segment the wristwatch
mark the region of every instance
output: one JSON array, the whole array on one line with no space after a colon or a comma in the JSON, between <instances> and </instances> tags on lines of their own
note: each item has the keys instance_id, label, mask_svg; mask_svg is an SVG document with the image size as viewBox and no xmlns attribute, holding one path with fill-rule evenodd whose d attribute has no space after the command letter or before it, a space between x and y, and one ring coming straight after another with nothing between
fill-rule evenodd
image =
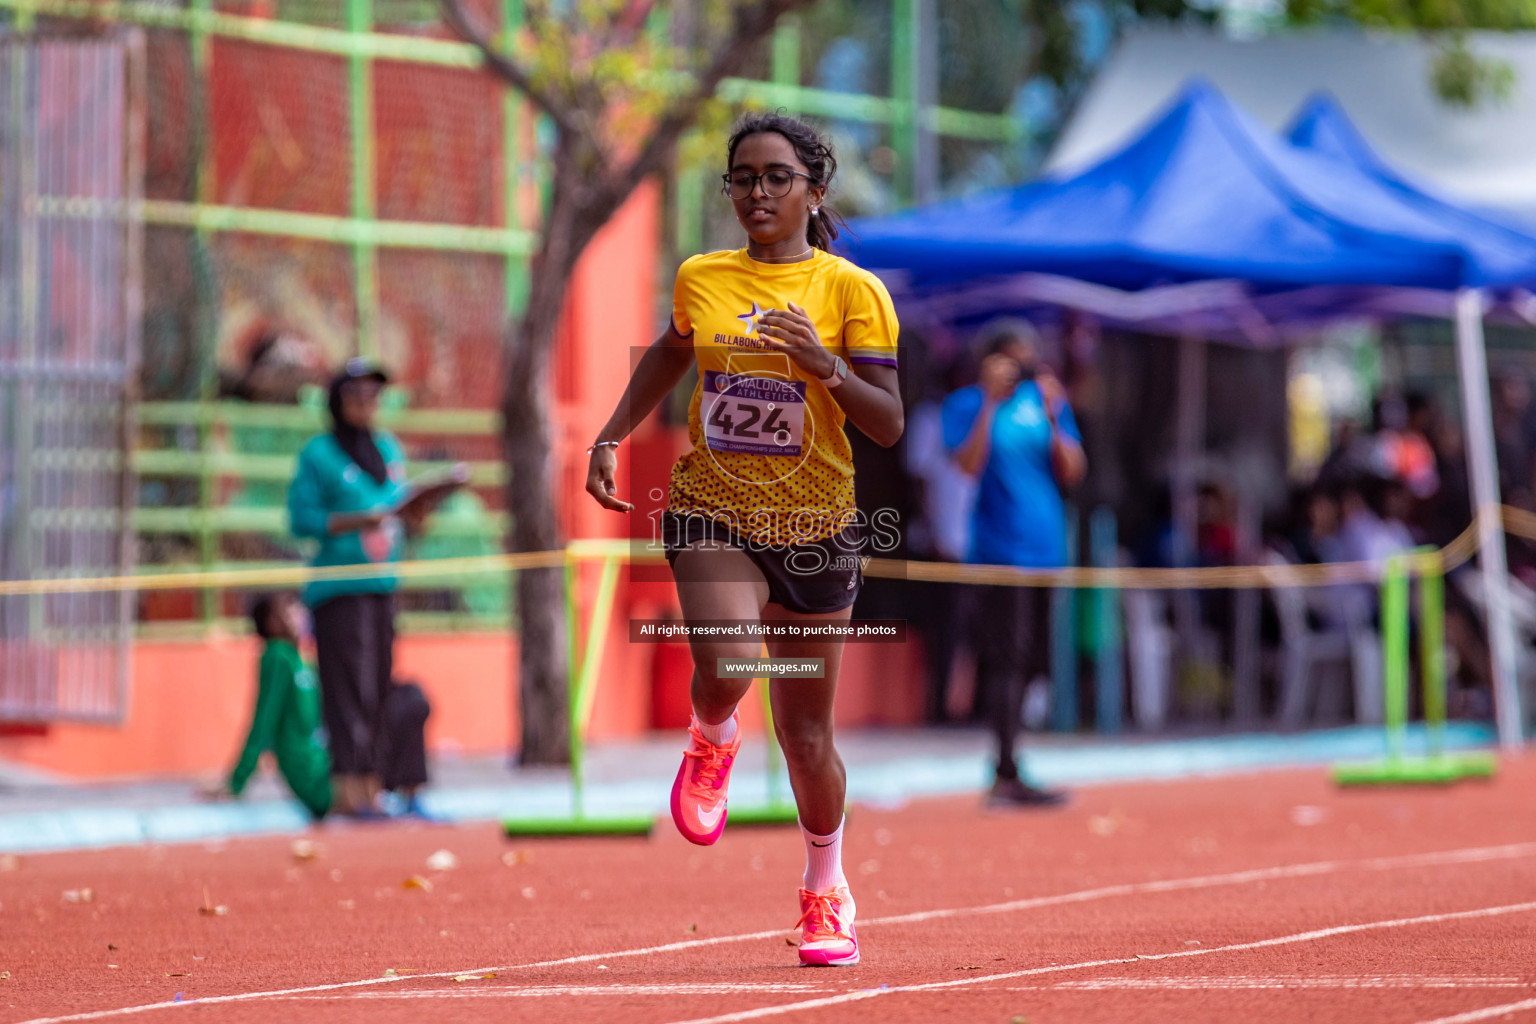
<instances>
[{"instance_id":1,"label":"wristwatch","mask_svg":"<svg viewBox=\"0 0 1536 1024\"><path fill-rule=\"evenodd\" d=\"M820 379L820 383L830 389L840 386L848 376L848 366L841 357L835 357L834 369L828 377Z\"/></svg>"}]
</instances>

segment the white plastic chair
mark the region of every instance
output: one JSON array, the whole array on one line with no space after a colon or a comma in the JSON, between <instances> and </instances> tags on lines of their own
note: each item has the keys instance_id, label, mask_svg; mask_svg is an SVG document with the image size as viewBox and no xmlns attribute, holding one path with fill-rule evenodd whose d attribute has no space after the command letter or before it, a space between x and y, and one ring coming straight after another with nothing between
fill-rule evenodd
<instances>
[{"instance_id":1,"label":"white plastic chair","mask_svg":"<svg viewBox=\"0 0 1536 1024\"><path fill-rule=\"evenodd\" d=\"M1276 609L1281 635L1279 725L1292 731L1303 726L1313 700L1315 683L1323 666L1330 664L1348 671L1352 680L1357 722L1377 725L1383 718L1380 644L1375 631L1368 624L1369 604L1354 593L1343 592L1343 588L1274 587L1270 592ZM1283 555L1270 550L1265 563L1274 566L1290 565ZM1309 608L1319 611L1325 625L1314 629L1308 620Z\"/></svg>"},{"instance_id":2,"label":"white plastic chair","mask_svg":"<svg viewBox=\"0 0 1536 1024\"><path fill-rule=\"evenodd\" d=\"M1166 723L1170 700L1174 630L1167 622L1166 605L1162 594L1156 591L1129 589L1122 592L1129 666L1132 713L1138 729L1149 732L1161 730Z\"/></svg>"}]
</instances>

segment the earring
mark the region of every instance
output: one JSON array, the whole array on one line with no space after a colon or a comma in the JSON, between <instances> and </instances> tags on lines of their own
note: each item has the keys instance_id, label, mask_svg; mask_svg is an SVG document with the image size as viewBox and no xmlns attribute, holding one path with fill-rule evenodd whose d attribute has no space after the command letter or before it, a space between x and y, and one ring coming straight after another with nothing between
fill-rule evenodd
<instances>
[{"instance_id":1,"label":"earring","mask_svg":"<svg viewBox=\"0 0 1536 1024\"><path fill-rule=\"evenodd\" d=\"M810 210L810 215L814 216L818 215L819 211L819 207L812 207Z\"/></svg>"}]
</instances>

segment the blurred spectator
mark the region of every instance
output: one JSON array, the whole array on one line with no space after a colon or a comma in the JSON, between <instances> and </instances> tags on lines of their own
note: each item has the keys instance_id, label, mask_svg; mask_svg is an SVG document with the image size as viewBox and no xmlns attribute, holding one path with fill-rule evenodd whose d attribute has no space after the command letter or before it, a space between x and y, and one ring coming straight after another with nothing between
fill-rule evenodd
<instances>
[{"instance_id":1,"label":"blurred spectator","mask_svg":"<svg viewBox=\"0 0 1536 1024\"><path fill-rule=\"evenodd\" d=\"M1340 511L1336 497L1326 489L1315 486L1296 490L1291 499L1291 525L1286 537L1289 550L1285 553L1294 563L1311 564L1337 560Z\"/></svg>"},{"instance_id":2,"label":"blurred spectator","mask_svg":"<svg viewBox=\"0 0 1536 1024\"><path fill-rule=\"evenodd\" d=\"M1402 481L1415 498L1428 499L1438 490L1439 482L1435 454L1428 438L1428 429L1434 417L1434 411L1429 399L1421 394L1412 394L1406 401L1393 398L1383 400L1379 405L1377 430L1373 440L1373 466L1379 475Z\"/></svg>"},{"instance_id":3,"label":"blurred spectator","mask_svg":"<svg viewBox=\"0 0 1536 1024\"><path fill-rule=\"evenodd\" d=\"M1325 487L1334 487L1348 481L1358 479L1372 471L1372 445L1370 439L1362 435L1358 421L1347 417L1339 420L1334 429L1332 445L1329 454L1320 467L1316 476L1316 483Z\"/></svg>"},{"instance_id":4,"label":"blurred spectator","mask_svg":"<svg viewBox=\"0 0 1536 1024\"><path fill-rule=\"evenodd\" d=\"M906 433L906 468L914 483L917 512L909 540L913 557L950 562L963 562L970 546L971 520L975 502L976 480L957 466L944 444L942 410L945 393L958 389L965 368L962 359L952 361L946 373L924 373L921 396L908 413ZM949 720L948 697L950 676L964 635L959 626L966 618L967 591L962 585L950 583L926 583L918 616L923 635L927 674L925 720L939 724Z\"/></svg>"},{"instance_id":5,"label":"blurred spectator","mask_svg":"<svg viewBox=\"0 0 1536 1024\"><path fill-rule=\"evenodd\" d=\"M1054 569L1067 563L1063 490L1078 485L1087 473L1079 431L1060 382L1039 360L1038 341L1029 326L1022 323L996 335L986 349L977 385L956 391L945 400L942 411L944 441L961 469L978 479L968 562ZM1026 684L1045 663L1049 637L1048 591L1037 587L996 586L979 588L978 690L990 698L997 742L996 777L988 800L995 804L1044 805L1059 803L1064 795L1032 787L1021 778L1015 750Z\"/></svg>"},{"instance_id":6,"label":"blurred spectator","mask_svg":"<svg viewBox=\"0 0 1536 1024\"><path fill-rule=\"evenodd\" d=\"M963 361L955 359L944 374L930 374L923 396L907 415L907 470L919 483L921 528L914 544L921 556L952 562L963 562L970 547L971 523L977 488L976 480L957 465L945 447L941 414L945 396L960 389L965 372Z\"/></svg>"},{"instance_id":7,"label":"blurred spectator","mask_svg":"<svg viewBox=\"0 0 1536 1024\"><path fill-rule=\"evenodd\" d=\"M1501 495L1506 502L1523 506L1530 505L1532 452L1531 406L1529 385L1523 376L1505 372L1493 380L1491 390L1491 408Z\"/></svg>"},{"instance_id":8,"label":"blurred spectator","mask_svg":"<svg viewBox=\"0 0 1536 1024\"><path fill-rule=\"evenodd\" d=\"M1422 503L1417 518L1426 542L1441 546L1447 545L1468 527L1472 519L1472 507L1466 458L1460 426L1450 417L1438 416L1429 438L1435 451L1440 485L1434 495Z\"/></svg>"},{"instance_id":9,"label":"blurred spectator","mask_svg":"<svg viewBox=\"0 0 1536 1024\"><path fill-rule=\"evenodd\" d=\"M317 820L325 816L331 806L330 761L321 724L320 701L314 673L304 662L298 648L306 627L304 608L295 594L281 593L260 597L250 609L254 630L264 643L259 666L258 688L251 723L242 751L223 791L211 795L241 795L263 752L274 752L278 769L292 792Z\"/></svg>"},{"instance_id":10,"label":"blurred spectator","mask_svg":"<svg viewBox=\"0 0 1536 1024\"><path fill-rule=\"evenodd\" d=\"M395 734L396 729L419 729L419 708L397 713L396 708L416 701L396 696L392 670L395 630L393 597L398 581L391 575L315 582L306 586L304 599L313 612L322 697L333 762L334 806L339 813L363 817L379 817L378 795L382 784L408 788L409 812L420 813L413 794L425 775L398 767L392 759L416 748L421 739ZM392 434L374 428L379 392L388 379L383 370L354 358L333 381L329 392L333 431L313 438L304 446L287 499L293 533L321 542L314 564L324 566L377 564L399 561L406 531L419 534L423 521L396 514L407 494L404 452Z\"/></svg>"},{"instance_id":11,"label":"blurred spectator","mask_svg":"<svg viewBox=\"0 0 1536 1024\"><path fill-rule=\"evenodd\" d=\"M1391 556L1411 549L1415 542L1406 524L1407 513L1411 504L1411 495L1400 481L1375 477L1347 485L1340 492L1341 522L1337 554L1340 561L1382 562Z\"/></svg>"},{"instance_id":12,"label":"blurred spectator","mask_svg":"<svg viewBox=\"0 0 1536 1024\"><path fill-rule=\"evenodd\" d=\"M1236 544L1235 511L1230 493L1220 484L1209 482L1200 485L1197 494L1197 563L1202 566L1231 566L1236 562Z\"/></svg>"}]
</instances>

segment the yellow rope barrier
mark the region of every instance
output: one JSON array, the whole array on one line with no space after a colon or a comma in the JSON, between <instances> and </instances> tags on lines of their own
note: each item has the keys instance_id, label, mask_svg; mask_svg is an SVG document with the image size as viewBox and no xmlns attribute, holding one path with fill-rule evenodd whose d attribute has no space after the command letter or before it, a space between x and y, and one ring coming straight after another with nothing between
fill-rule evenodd
<instances>
[{"instance_id":1,"label":"yellow rope barrier","mask_svg":"<svg viewBox=\"0 0 1536 1024\"><path fill-rule=\"evenodd\" d=\"M872 559L865 570L865 575L939 582L1045 587L1132 589L1224 589L1327 586L1354 583L1374 583L1380 579L1382 566L1371 562L1177 568L1085 567L1039 570L1009 567ZM1416 569L1431 561L1439 572L1446 572L1466 562L1477 549L1476 530L1473 524L1442 550L1409 557Z\"/></svg>"},{"instance_id":2,"label":"yellow rope barrier","mask_svg":"<svg viewBox=\"0 0 1536 1024\"><path fill-rule=\"evenodd\" d=\"M561 550L343 566L236 569L90 577L0 581L0 596L204 589L244 589L290 587L317 581L358 580L392 576L402 579L509 572L522 569L559 567L570 562L617 559L628 562L659 563L664 557L625 539L581 539ZM1040 570L1001 566L870 558L863 569L869 577L957 583L1018 586L1126 589L1226 589L1324 586L1379 581L1383 567L1371 562L1178 568L1080 567ZM1448 572L1472 559L1478 547L1475 523L1442 549L1409 558L1415 569ZM1501 512L1506 531L1513 535L1536 541L1536 514L1503 505Z\"/></svg>"}]
</instances>

